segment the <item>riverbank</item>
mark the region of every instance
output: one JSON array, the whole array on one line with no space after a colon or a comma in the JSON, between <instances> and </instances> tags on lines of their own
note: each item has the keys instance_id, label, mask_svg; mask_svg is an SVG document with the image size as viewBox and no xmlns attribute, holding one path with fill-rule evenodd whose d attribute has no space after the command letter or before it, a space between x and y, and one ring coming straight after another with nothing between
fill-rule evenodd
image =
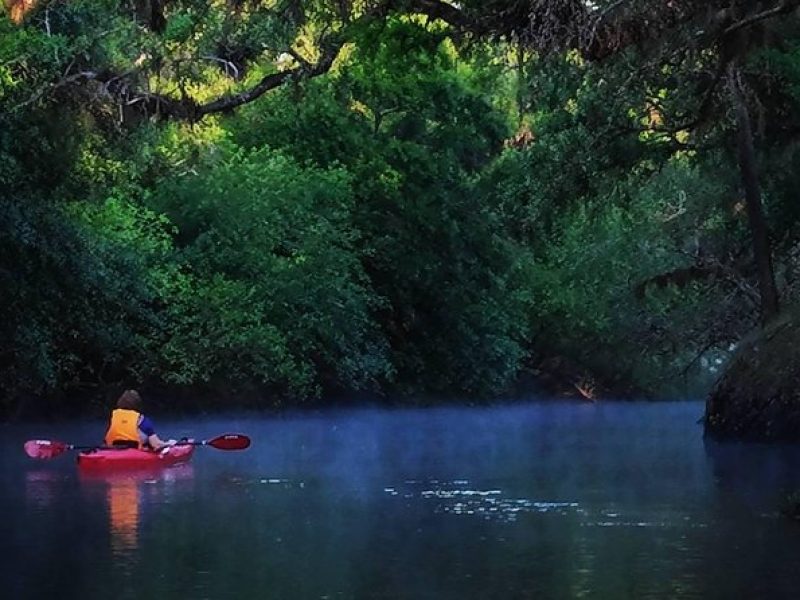
<instances>
[{"instance_id":1,"label":"riverbank","mask_svg":"<svg viewBox=\"0 0 800 600\"><path fill-rule=\"evenodd\" d=\"M796 311L789 311L765 329L754 334L743 342L710 395L706 404L705 421L705 432L714 437L756 441L800 441L800 334L800 321Z\"/></svg>"}]
</instances>

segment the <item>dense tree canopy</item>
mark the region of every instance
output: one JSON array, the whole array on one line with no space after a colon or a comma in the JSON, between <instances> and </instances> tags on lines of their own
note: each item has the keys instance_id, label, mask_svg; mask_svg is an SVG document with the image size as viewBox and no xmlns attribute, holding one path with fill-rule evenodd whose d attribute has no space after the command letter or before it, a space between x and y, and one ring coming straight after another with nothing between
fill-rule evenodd
<instances>
[{"instance_id":1,"label":"dense tree canopy","mask_svg":"<svg viewBox=\"0 0 800 600\"><path fill-rule=\"evenodd\" d=\"M530 380L591 395L606 393L685 394L705 390L737 341L760 322L769 320L797 295L797 106L800 101L800 1L463 1L131 0L6 0L0 25L0 387L4 409L80 399L132 384L163 391L192 390L213 399L236 397L262 403L294 402L361 390L410 397L431 393L489 398L511 393Z\"/></svg>"}]
</instances>

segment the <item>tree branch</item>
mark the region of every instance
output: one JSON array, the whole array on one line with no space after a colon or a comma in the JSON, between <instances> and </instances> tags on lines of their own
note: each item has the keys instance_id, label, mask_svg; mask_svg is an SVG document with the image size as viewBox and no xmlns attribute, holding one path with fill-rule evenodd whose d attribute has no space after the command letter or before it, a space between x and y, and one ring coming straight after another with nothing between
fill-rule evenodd
<instances>
[{"instance_id":1,"label":"tree branch","mask_svg":"<svg viewBox=\"0 0 800 600\"><path fill-rule=\"evenodd\" d=\"M302 69L295 69L271 74L266 76L260 80L258 84L246 91L222 97L203 105L195 105L195 118L198 119L208 114L219 112L224 112L253 101L261 96L268 91L281 86L290 78L294 75L299 75Z\"/></svg>"},{"instance_id":2,"label":"tree branch","mask_svg":"<svg viewBox=\"0 0 800 600\"><path fill-rule=\"evenodd\" d=\"M397 3L399 9L406 9L421 14L423 14L433 19L440 19L453 26L464 29L468 29L476 32L479 24L472 20L458 7L450 3L438 0L412 0L408 1L402 1Z\"/></svg>"},{"instance_id":3,"label":"tree branch","mask_svg":"<svg viewBox=\"0 0 800 600\"><path fill-rule=\"evenodd\" d=\"M81 82L91 81L97 79L97 73L90 71L82 71L69 75L65 74L62 78L55 82L47 85L38 90L24 101L12 107L11 111L13 112L26 107L36 102L48 93L56 89Z\"/></svg>"},{"instance_id":4,"label":"tree branch","mask_svg":"<svg viewBox=\"0 0 800 600\"><path fill-rule=\"evenodd\" d=\"M800 7L800 0L784 0L774 7L752 15L729 26L723 31L723 36L727 36L743 28L748 27L756 23L779 15L788 13Z\"/></svg>"}]
</instances>

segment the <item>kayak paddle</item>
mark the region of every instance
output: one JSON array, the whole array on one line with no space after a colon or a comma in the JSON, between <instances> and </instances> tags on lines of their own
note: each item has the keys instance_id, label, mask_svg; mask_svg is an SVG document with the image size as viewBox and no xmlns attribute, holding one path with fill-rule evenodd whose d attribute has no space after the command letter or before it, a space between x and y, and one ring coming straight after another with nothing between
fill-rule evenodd
<instances>
[{"instance_id":1,"label":"kayak paddle","mask_svg":"<svg viewBox=\"0 0 800 600\"><path fill-rule=\"evenodd\" d=\"M194 441L192 440L182 440L177 442L176 445L186 445L205 446L207 445L220 450L244 450L250 446L251 442L250 437L240 434L224 434L209 440Z\"/></svg>"},{"instance_id":2,"label":"kayak paddle","mask_svg":"<svg viewBox=\"0 0 800 600\"><path fill-rule=\"evenodd\" d=\"M105 447L103 446L78 446L58 441L44 440L30 440L24 443L24 450L29 457L42 460L49 459L56 457L68 450L90 450Z\"/></svg>"},{"instance_id":3,"label":"kayak paddle","mask_svg":"<svg viewBox=\"0 0 800 600\"><path fill-rule=\"evenodd\" d=\"M89 446L80 446L52 440L30 440L24 443L24 450L29 457L42 460L54 458L69 450L81 450L113 449L121 450L125 447L99 445ZM176 445L210 446L220 450L242 450L248 448L251 443L250 437L240 434L224 434L208 440L183 440L176 442Z\"/></svg>"}]
</instances>

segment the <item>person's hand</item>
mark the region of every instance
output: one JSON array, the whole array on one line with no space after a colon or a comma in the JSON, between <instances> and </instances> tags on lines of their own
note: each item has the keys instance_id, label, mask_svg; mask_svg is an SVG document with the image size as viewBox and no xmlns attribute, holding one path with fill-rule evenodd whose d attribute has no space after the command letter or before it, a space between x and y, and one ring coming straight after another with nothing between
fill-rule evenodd
<instances>
[{"instance_id":1,"label":"person's hand","mask_svg":"<svg viewBox=\"0 0 800 600\"><path fill-rule=\"evenodd\" d=\"M167 446L175 446L177 443L178 442L174 439L170 439L164 444Z\"/></svg>"}]
</instances>

